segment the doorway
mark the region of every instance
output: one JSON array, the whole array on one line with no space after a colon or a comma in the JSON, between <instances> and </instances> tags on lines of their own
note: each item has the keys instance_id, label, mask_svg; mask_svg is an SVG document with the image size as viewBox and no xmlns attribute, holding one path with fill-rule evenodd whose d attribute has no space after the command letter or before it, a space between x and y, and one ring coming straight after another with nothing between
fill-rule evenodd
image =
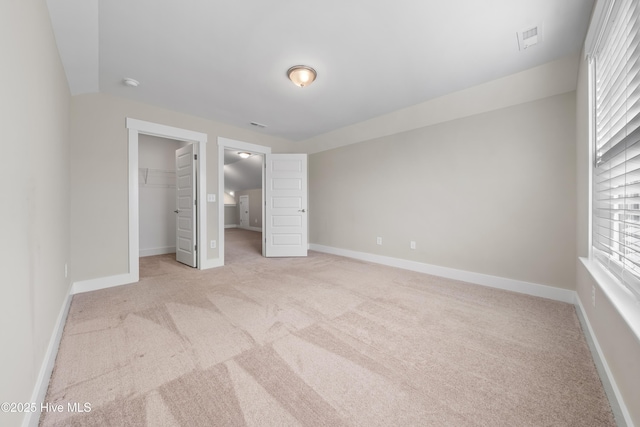
<instances>
[{"instance_id":1,"label":"doorway","mask_svg":"<svg viewBox=\"0 0 640 427\"><path fill-rule=\"evenodd\" d=\"M130 118L126 118L126 125L128 132L128 161L129 183L129 234L128 238L129 248L129 270L126 276L122 278L123 283L130 283L139 281L139 255L140 251L139 224L139 135L143 134L182 141L193 144L197 152L195 180L197 191L197 200L202 201L197 206L196 243L199 249L197 253L197 268L202 269L215 267L217 263L208 261L206 240L207 236L206 169L206 150L207 134Z\"/></svg>"},{"instance_id":2,"label":"doorway","mask_svg":"<svg viewBox=\"0 0 640 427\"><path fill-rule=\"evenodd\" d=\"M144 135L139 135L139 257L176 253L176 178L175 151L188 145L188 143L176 140Z\"/></svg>"},{"instance_id":3,"label":"doorway","mask_svg":"<svg viewBox=\"0 0 640 427\"><path fill-rule=\"evenodd\" d=\"M271 154L271 148L254 144L228 139L229 138L218 137L218 169L219 173L218 182L218 192L224 200L225 190L225 172L224 174L225 165L224 161L225 155L225 150L230 150L236 153L241 152L246 152L254 155L258 155L261 159L261 169L264 170L265 158L265 154ZM220 265L224 265L224 255L225 241L224 237L225 223L225 210L224 203L220 203L219 206L219 244L219 255ZM260 190L255 189L260 192L260 204L264 204L264 185L263 178L264 174L260 170ZM262 213L259 218L254 218L261 226L264 222L264 209L261 209ZM247 228L257 225L255 224L249 224ZM240 203L240 194L236 200ZM262 245L262 252L264 256L264 245ZM261 237L261 242L264 243L264 237ZM238 212L238 220L240 220L240 212Z\"/></svg>"}]
</instances>

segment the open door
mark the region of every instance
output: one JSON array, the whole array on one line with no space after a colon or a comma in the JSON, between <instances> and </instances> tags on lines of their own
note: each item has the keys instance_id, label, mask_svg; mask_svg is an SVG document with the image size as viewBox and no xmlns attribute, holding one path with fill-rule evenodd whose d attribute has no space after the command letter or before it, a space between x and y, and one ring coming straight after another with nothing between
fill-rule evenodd
<instances>
[{"instance_id":1,"label":"open door","mask_svg":"<svg viewBox=\"0 0 640 427\"><path fill-rule=\"evenodd\" d=\"M177 216L176 227L176 260L192 267L196 267L196 245L197 241L196 232L196 190L195 179L196 173L194 149L194 145L190 144L175 151L176 171L176 211Z\"/></svg>"},{"instance_id":2,"label":"open door","mask_svg":"<svg viewBox=\"0 0 640 427\"><path fill-rule=\"evenodd\" d=\"M266 154L265 181L265 240L264 253L266 257L294 257L307 256L308 247L307 210L307 154Z\"/></svg>"}]
</instances>

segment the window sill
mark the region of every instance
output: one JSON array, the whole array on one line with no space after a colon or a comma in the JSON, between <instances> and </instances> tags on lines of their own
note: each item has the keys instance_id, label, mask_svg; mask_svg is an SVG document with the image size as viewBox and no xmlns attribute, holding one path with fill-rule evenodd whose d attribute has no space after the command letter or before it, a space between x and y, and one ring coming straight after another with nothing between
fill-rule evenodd
<instances>
[{"instance_id":1,"label":"window sill","mask_svg":"<svg viewBox=\"0 0 640 427\"><path fill-rule=\"evenodd\" d=\"M596 262L581 256L580 260L596 282L600 287L602 291L627 324L640 343L640 301L629 291L620 284L605 270Z\"/></svg>"}]
</instances>

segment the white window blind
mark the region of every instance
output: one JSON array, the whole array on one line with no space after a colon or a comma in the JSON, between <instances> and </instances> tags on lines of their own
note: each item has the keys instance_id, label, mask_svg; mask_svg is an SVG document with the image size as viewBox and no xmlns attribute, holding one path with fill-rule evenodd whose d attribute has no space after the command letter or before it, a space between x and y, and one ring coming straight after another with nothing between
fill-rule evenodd
<instances>
[{"instance_id":1,"label":"white window blind","mask_svg":"<svg viewBox=\"0 0 640 427\"><path fill-rule=\"evenodd\" d=\"M594 56L595 114L595 152L593 210L593 253L595 258L630 290L640 297L640 18L639 0L616 0L595 52Z\"/></svg>"}]
</instances>

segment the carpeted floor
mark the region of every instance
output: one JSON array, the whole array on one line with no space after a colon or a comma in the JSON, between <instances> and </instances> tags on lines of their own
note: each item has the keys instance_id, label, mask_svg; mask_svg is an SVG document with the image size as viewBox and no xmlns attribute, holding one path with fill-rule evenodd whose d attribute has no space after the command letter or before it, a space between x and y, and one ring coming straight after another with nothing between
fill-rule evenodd
<instances>
[{"instance_id":1,"label":"carpeted floor","mask_svg":"<svg viewBox=\"0 0 640 427\"><path fill-rule=\"evenodd\" d=\"M134 284L74 296L46 399L49 404L90 403L90 412L46 412L41 418L41 426L552 426L615 426L611 411L572 305L313 252L307 258L267 259L260 257L260 234L231 228L225 232L227 266L202 272L178 264L168 255L141 259L141 281Z\"/></svg>"}]
</instances>

